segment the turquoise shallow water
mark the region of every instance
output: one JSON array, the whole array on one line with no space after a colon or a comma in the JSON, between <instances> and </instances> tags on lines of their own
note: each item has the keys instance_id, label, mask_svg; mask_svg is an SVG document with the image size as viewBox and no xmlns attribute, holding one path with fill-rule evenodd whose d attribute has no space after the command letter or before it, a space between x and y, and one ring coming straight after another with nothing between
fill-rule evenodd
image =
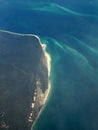
<instances>
[{"instance_id":1,"label":"turquoise shallow water","mask_svg":"<svg viewBox=\"0 0 98 130\"><path fill-rule=\"evenodd\" d=\"M24 2L20 1L15 2L14 0L10 0L9 1L3 0L5 1L0 1L3 4L0 4L0 29L2 29L20 33L30 33L38 35L41 39L42 43L47 43L47 50L51 56L52 60L51 81L52 86L51 89L51 93L49 99L45 108L41 115L34 126L34 130L98 130L98 4L97 0L88 1L90 0L80 1L75 0L74 2L70 0L63 1L61 2L57 0L49 1L36 1L24 0Z\"/></svg>"}]
</instances>

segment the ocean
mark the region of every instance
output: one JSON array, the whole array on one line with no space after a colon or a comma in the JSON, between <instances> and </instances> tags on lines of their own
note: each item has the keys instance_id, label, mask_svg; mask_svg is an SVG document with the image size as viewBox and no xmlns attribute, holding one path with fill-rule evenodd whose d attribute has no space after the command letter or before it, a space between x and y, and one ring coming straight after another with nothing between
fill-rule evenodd
<instances>
[{"instance_id":1,"label":"ocean","mask_svg":"<svg viewBox=\"0 0 98 130\"><path fill-rule=\"evenodd\" d=\"M51 84L51 89L50 94L45 107L42 113L34 125L33 130L98 130L98 0L66 0L67 1L59 0L35 0L37 1L31 0L0 0L0 29L14 32L18 33L33 34L40 36L41 42L47 44L47 51L50 55L52 60L51 63L51 78L50 76Z\"/></svg>"}]
</instances>

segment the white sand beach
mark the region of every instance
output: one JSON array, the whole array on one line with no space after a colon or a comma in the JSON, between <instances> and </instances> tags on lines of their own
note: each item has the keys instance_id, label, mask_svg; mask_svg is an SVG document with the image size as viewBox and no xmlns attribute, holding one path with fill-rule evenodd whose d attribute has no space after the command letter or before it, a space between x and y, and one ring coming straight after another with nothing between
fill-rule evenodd
<instances>
[{"instance_id":1,"label":"white sand beach","mask_svg":"<svg viewBox=\"0 0 98 130\"><path fill-rule=\"evenodd\" d=\"M46 44L41 44L41 41L40 43L41 45L45 55L47 62L46 66L47 64L48 73L48 88L44 94L43 93L40 95L44 96L43 103L42 102L43 106L40 111L36 119L33 123L32 128L31 126L31 130L33 130L33 126L34 126L36 122L43 110L47 101L49 94L51 86L50 78L51 70L51 58L49 54L47 53L46 48L47 47ZM39 39L39 41L40 41L40 40Z\"/></svg>"}]
</instances>

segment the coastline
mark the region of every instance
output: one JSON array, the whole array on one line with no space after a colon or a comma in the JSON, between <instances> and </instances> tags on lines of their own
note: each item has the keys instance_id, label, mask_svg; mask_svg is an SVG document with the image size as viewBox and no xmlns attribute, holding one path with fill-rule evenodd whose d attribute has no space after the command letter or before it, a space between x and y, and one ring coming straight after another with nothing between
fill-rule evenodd
<instances>
[{"instance_id":1,"label":"coastline","mask_svg":"<svg viewBox=\"0 0 98 130\"><path fill-rule=\"evenodd\" d=\"M42 44L39 37L37 35L29 34L22 34L8 31L4 30L0 30L2 32L16 35L21 36L31 36L32 37L33 36L37 39L39 43L42 48L44 54L45 60L46 58L46 63L45 63L48 70L48 83L47 90L43 93L42 93L44 97L43 100L43 105L40 111L39 112L39 113L36 118L31 127L31 130L33 130L33 126L34 126L37 120L45 107L47 100L48 99L51 86L50 78L51 68L51 58L49 54L47 53L46 48L47 48L46 44ZM31 107L34 107L34 103L33 106Z\"/></svg>"},{"instance_id":2,"label":"coastline","mask_svg":"<svg viewBox=\"0 0 98 130\"><path fill-rule=\"evenodd\" d=\"M46 48L47 48L46 44L42 44L40 41L40 44L42 48L46 58L47 62L48 76L48 89L45 91L44 96L44 104L39 112L38 116L37 117L33 123L32 128L31 126L31 130L33 130L33 127L41 114L43 110L44 109L47 102L48 97L50 92L51 84L50 80L51 68L51 58L49 54L47 53ZM38 36L39 42L40 40Z\"/></svg>"}]
</instances>

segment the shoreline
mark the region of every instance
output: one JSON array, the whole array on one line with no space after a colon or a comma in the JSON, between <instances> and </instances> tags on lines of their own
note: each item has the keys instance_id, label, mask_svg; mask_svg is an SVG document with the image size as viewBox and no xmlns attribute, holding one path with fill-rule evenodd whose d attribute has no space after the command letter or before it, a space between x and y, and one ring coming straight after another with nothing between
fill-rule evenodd
<instances>
[{"instance_id":1,"label":"shoreline","mask_svg":"<svg viewBox=\"0 0 98 130\"><path fill-rule=\"evenodd\" d=\"M39 43L42 48L44 55L46 59L46 66L48 70L48 83L47 90L46 90L44 94L43 92L44 97L43 101L43 105L40 111L39 112L38 116L36 118L31 127L31 130L33 130L33 126L34 126L37 120L45 107L45 106L47 102L47 100L49 96L51 85L50 79L51 67L51 58L49 54L47 53L46 48L47 48L46 44L42 44L39 37L37 35L31 34L22 34L9 31L4 30L0 30L2 32L3 32L16 35L21 36L31 36L32 38L32 36L37 38L37 39Z\"/></svg>"},{"instance_id":2,"label":"shoreline","mask_svg":"<svg viewBox=\"0 0 98 130\"><path fill-rule=\"evenodd\" d=\"M47 102L48 97L50 92L51 84L50 80L51 68L51 58L49 54L47 53L46 48L47 48L46 44L42 44L40 41L40 38L39 41L43 50L43 51L45 55L45 57L47 61L48 77L48 87L44 94L45 98L44 99L44 104L39 112L38 116L37 117L33 123L32 127L31 125L31 130L33 130L33 127L41 114L43 110L44 109ZM39 37L38 36L38 38L39 38Z\"/></svg>"}]
</instances>

